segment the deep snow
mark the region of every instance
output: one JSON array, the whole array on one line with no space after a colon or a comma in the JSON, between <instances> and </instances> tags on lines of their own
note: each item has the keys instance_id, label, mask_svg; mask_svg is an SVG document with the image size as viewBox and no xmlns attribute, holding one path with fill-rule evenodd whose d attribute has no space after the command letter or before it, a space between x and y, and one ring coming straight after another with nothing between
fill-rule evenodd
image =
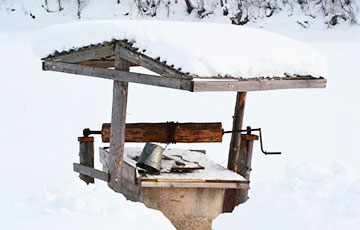
<instances>
[{"instance_id":1,"label":"deep snow","mask_svg":"<svg viewBox=\"0 0 360 230\"><path fill-rule=\"evenodd\" d=\"M196 76L205 77L229 76L246 78L263 77L281 77L298 74L303 76L310 75L314 77L327 77L327 67L324 57L314 49L293 39L263 30L254 28L216 23L133 20L93 20L83 22L62 24L48 27L37 32L34 37L34 51L40 58L44 58L55 53L73 50L87 46L101 44L115 40L127 40L132 43L134 48L138 48L138 52L159 60L185 73Z\"/></svg>"},{"instance_id":2,"label":"deep snow","mask_svg":"<svg viewBox=\"0 0 360 230\"><path fill-rule=\"evenodd\" d=\"M262 27L302 41L320 51L326 58L329 66L328 85L326 89L301 90L285 90L248 93L244 124L263 128L265 150L283 151L283 156L266 157L260 153L258 142L254 147L250 200L236 209L234 213L221 215L214 222L213 229L238 229L240 225L247 229L344 229L357 230L360 223L360 178L358 140L360 127L359 88L360 28L343 26L325 31L321 26L308 30L302 29L288 18L279 16L258 24L248 24L254 27ZM52 228L61 229L79 226L90 229L96 229L121 223L132 229L144 229L144 224L154 229L172 229L170 222L157 211L146 209L143 205L126 201L122 195L113 193L102 181L87 187L72 170L72 162L78 162L78 138L83 128L99 129L103 122L110 122L112 83L106 80L82 77L56 73L42 72L40 59L31 52L31 38L35 30L55 21L71 21L71 18L58 18L51 21L34 21L20 16L0 15L0 103L1 107L0 132L1 155L2 163L0 170L2 185L0 192L0 229L45 229ZM180 121L222 121L224 128L231 128L235 93L208 93L194 94L142 85L130 84L127 121L131 122ZM177 144L175 148L207 149L207 155L217 162L226 164L229 136L224 136L224 143L208 144ZM96 158L96 167L102 168Z\"/></svg>"}]
</instances>

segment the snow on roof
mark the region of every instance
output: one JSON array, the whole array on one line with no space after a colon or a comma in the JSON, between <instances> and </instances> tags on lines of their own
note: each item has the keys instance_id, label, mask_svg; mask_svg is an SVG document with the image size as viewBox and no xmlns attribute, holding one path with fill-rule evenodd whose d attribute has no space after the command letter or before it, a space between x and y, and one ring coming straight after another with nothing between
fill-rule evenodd
<instances>
[{"instance_id":1,"label":"snow on roof","mask_svg":"<svg viewBox=\"0 0 360 230\"><path fill-rule=\"evenodd\" d=\"M133 47L138 48L141 53L154 59L159 58L169 66L173 65L177 69L181 68L181 72L200 77L226 76L247 78L262 77L282 77L286 75L310 75L314 77L326 76L327 70L325 59L321 54L310 47L295 40L270 32L249 27L224 24L195 22L154 21L135 20L96 20L51 26L38 31L34 36L33 45L34 52L42 58L56 53L73 50L92 45L101 44L115 40L127 40L133 43Z\"/></svg>"},{"instance_id":2,"label":"snow on roof","mask_svg":"<svg viewBox=\"0 0 360 230\"><path fill-rule=\"evenodd\" d=\"M200 170L195 170L191 172L183 173L185 172L177 173L161 173L158 175L146 175L146 178L155 179L192 179L211 180L234 181L246 181L242 176L219 165L212 161L207 158L205 154L199 152L180 149L166 149L164 154L170 156L181 156L185 160L191 162L197 162L205 168ZM125 148L124 153L124 160L130 162L137 163L132 158L141 154L142 148L133 147L131 148Z\"/></svg>"}]
</instances>

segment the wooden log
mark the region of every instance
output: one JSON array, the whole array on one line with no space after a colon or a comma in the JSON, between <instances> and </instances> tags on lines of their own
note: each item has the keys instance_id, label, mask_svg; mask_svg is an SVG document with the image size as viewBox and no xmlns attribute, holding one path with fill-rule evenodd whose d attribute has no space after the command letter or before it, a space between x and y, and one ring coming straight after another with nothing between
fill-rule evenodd
<instances>
[{"instance_id":1,"label":"wooden log","mask_svg":"<svg viewBox=\"0 0 360 230\"><path fill-rule=\"evenodd\" d=\"M92 137L79 137L78 140L80 143L79 158L80 156L80 164L87 167L94 168L94 138ZM81 180L88 184L90 183L94 183L94 178L90 176L83 174L79 173L81 174L79 176Z\"/></svg>"},{"instance_id":2,"label":"wooden log","mask_svg":"<svg viewBox=\"0 0 360 230\"><path fill-rule=\"evenodd\" d=\"M73 163L73 169L74 171L92 178L95 179L93 178L99 179L104 181L108 181L108 174L99 170L86 166L75 163Z\"/></svg>"},{"instance_id":3,"label":"wooden log","mask_svg":"<svg viewBox=\"0 0 360 230\"><path fill-rule=\"evenodd\" d=\"M114 81L113 86L113 96L111 128L110 135L111 137L109 153L109 163L108 168L110 175L110 179L108 185L116 192L121 192L121 178L122 170L121 168L123 157L125 138L126 111L127 106L128 82ZM115 61L115 68L119 70L129 71L130 63L116 56Z\"/></svg>"},{"instance_id":4,"label":"wooden log","mask_svg":"<svg viewBox=\"0 0 360 230\"><path fill-rule=\"evenodd\" d=\"M130 82L143 84L163 87L184 90L191 91L192 87L191 80L175 78L170 77L136 73L128 72L128 70L124 71L119 69L108 69L90 66L86 66L61 62L47 61L43 61L43 70L48 71L52 71L68 73L102 78L107 79L119 81Z\"/></svg>"},{"instance_id":5,"label":"wooden log","mask_svg":"<svg viewBox=\"0 0 360 230\"><path fill-rule=\"evenodd\" d=\"M237 132L233 132L231 138L229 154L228 163L228 169L238 173L238 164L240 156L241 133ZM233 119L233 130L241 130L242 128L244 113L246 97L246 92L238 92L237 94L234 114ZM232 189L226 189L224 196L224 203L223 207L225 212L231 212L238 203L237 191Z\"/></svg>"},{"instance_id":6,"label":"wooden log","mask_svg":"<svg viewBox=\"0 0 360 230\"><path fill-rule=\"evenodd\" d=\"M222 142L222 125L220 122L214 123L179 123L169 122L167 123L134 123L126 124L125 141L128 142L150 142L173 143L192 143L215 142ZM102 127L102 142L110 142L110 129L111 125L109 123L105 123Z\"/></svg>"},{"instance_id":7,"label":"wooden log","mask_svg":"<svg viewBox=\"0 0 360 230\"><path fill-rule=\"evenodd\" d=\"M305 88L326 88L326 79L321 78L317 78L301 79L294 77L290 77L288 78L280 78L272 79L274 78L266 79L250 79L235 81L193 81L192 92L197 92L220 91L239 91L237 92L255 91L273 90L282 89Z\"/></svg>"}]
</instances>

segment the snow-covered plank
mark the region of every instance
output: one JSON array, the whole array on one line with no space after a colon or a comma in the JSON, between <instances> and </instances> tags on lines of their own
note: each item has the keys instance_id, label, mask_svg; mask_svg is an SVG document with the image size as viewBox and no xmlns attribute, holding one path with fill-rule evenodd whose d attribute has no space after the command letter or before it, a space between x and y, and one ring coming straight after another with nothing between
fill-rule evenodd
<instances>
[{"instance_id":1,"label":"snow-covered plank","mask_svg":"<svg viewBox=\"0 0 360 230\"><path fill-rule=\"evenodd\" d=\"M86 66L75 64L51 61L43 61L43 70L61 72L89 76L120 81L130 82L143 84L164 87L184 90L191 91L191 81L186 79L172 78L168 77L145 74L128 72L119 70L101 68L97 67L90 66Z\"/></svg>"},{"instance_id":2,"label":"snow-covered plank","mask_svg":"<svg viewBox=\"0 0 360 230\"><path fill-rule=\"evenodd\" d=\"M191 180L160 180L162 179L154 180L150 180L142 179L141 182L141 187L162 187L183 188L218 188L239 189L249 189L249 183L245 182L213 182L209 181Z\"/></svg>"},{"instance_id":3,"label":"snow-covered plank","mask_svg":"<svg viewBox=\"0 0 360 230\"><path fill-rule=\"evenodd\" d=\"M115 44L111 43L103 46L98 46L90 47L75 51L67 53L56 55L54 57L50 57L43 60L49 60L62 62L71 63L76 63L78 62L96 59L112 56L114 55L114 50Z\"/></svg>"},{"instance_id":4,"label":"snow-covered plank","mask_svg":"<svg viewBox=\"0 0 360 230\"><path fill-rule=\"evenodd\" d=\"M73 163L73 169L74 171L87 176L101 180L106 181L108 181L109 176L108 175L108 174L102 171L82 165L75 163Z\"/></svg>"},{"instance_id":5,"label":"snow-covered plank","mask_svg":"<svg viewBox=\"0 0 360 230\"><path fill-rule=\"evenodd\" d=\"M234 81L194 81L192 91L195 92L221 91L236 91L241 92L254 91L273 90L282 89L305 88L326 88L326 79L322 78L295 79L297 78L295 77L291 78L273 78L253 79Z\"/></svg>"}]
</instances>

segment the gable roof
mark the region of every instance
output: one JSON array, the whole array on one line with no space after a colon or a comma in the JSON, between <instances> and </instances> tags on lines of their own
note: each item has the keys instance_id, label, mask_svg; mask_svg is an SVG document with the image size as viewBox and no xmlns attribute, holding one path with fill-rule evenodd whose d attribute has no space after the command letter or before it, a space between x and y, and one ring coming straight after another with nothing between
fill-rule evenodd
<instances>
[{"instance_id":1,"label":"gable roof","mask_svg":"<svg viewBox=\"0 0 360 230\"><path fill-rule=\"evenodd\" d=\"M321 88L326 86L326 80L322 78L326 72L326 64L323 56L316 51L305 45L291 39L272 33L247 27L222 24L207 23L152 21L107 20L83 22L53 26L39 31L34 43L36 53L44 58L44 69L65 72L67 68L50 68L53 64L70 63L85 66L101 67L106 69L115 66L115 56L124 59L132 65L140 65L162 76L161 81L172 79L188 80L192 82L177 82L175 86L169 87L197 91L246 91L291 88ZM216 79L220 82L203 83L195 81L199 79ZM135 81L131 77L128 81L147 84L143 80ZM162 83L158 86L168 87L171 85ZM101 75L88 70L95 76ZM80 72L72 70L68 73ZM290 84L289 80L297 80ZM274 82L282 79L282 82Z\"/></svg>"}]
</instances>

